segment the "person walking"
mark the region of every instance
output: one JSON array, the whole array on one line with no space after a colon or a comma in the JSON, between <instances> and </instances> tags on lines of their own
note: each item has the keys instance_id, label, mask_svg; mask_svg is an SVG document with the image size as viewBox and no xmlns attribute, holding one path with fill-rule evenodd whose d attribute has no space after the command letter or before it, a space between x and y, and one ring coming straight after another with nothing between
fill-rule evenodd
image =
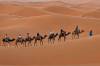
<instances>
[{"instance_id":1,"label":"person walking","mask_svg":"<svg viewBox=\"0 0 100 66\"><path fill-rule=\"evenodd\" d=\"M89 37L90 39L93 35L93 30L90 30L89 33Z\"/></svg>"}]
</instances>

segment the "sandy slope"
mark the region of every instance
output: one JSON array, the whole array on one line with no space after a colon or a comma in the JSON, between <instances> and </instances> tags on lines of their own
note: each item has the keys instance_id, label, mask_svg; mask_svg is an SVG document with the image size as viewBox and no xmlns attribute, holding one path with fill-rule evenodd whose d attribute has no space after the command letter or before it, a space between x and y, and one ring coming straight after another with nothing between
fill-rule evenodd
<instances>
[{"instance_id":1,"label":"sandy slope","mask_svg":"<svg viewBox=\"0 0 100 66\"><path fill-rule=\"evenodd\" d=\"M9 19L2 21L4 22L0 24L1 28L0 29L1 33L10 32L16 32L14 33L19 32L33 32L31 33L38 32L42 32L46 33L44 32L56 31L58 32L60 28L63 28L67 31L73 31L73 30L77 24L78 25L79 25L81 29L84 29L87 33L90 29L94 29L92 30L96 33L94 34L99 34L100 32L99 28L100 22L99 22L100 20L94 19L88 19L80 17L62 16L64 15L60 16L62 15L47 15L49 16L35 17L24 18L16 19ZM41 27L41 31L40 29Z\"/></svg>"},{"instance_id":2,"label":"sandy slope","mask_svg":"<svg viewBox=\"0 0 100 66\"><path fill-rule=\"evenodd\" d=\"M12 48L7 49L3 48L0 48L0 53L1 51L0 57L0 61L1 59L0 64L3 65L24 65L22 64L29 65L70 65L74 64L73 66L75 65L82 64L85 66L84 64L98 64L100 63L100 51L99 53L100 47L99 49L100 45L99 42L98 44L100 37L98 34L97 36L93 37L93 39L84 38L79 40L71 40L64 42L66 43L62 42L61 43L55 42L57 43L53 46L49 46L47 45L44 49L43 47L37 48L30 48L24 49L26 48L21 49L20 47L20 49ZM60 44L60 48L59 46Z\"/></svg>"},{"instance_id":3,"label":"sandy slope","mask_svg":"<svg viewBox=\"0 0 100 66\"><path fill-rule=\"evenodd\" d=\"M67 31L72 31L76 24L77 26L77 24L82 28L80 29L85 29L86 32L83 34L81 35L84 37L78 40L74 40L68 39L68 41L59 43L56 41L57 42L53 45L48 45L47 40L45 40L44 49L43 47L37 48L27 48L23 49L9 48L10 49L1 48L0 53L1 51L0 58L1 58L0 61L1 61L0 64L3 65L16 65L14 64L20 65L24 65L22 64L29 65L67 65L65 64L69 65L73 64L75 65L82 64L99 64L100 62L100 54L99 50L100 44L99 46L100 35L99 37L100 32L99 28L100 24L100 20L92 19L87 19L79 17L63 16L55 15L51 15L53 16L49 16L35 17L25 18L13 20L8 21L9 19L6 21L0 24L1 25L0 32L3 33L8 32L6 33L13 34L13 32L16 36L16 33L22 33L31 32L32 35L36 33L37 32L46 33L46 34L51 31L59 31L59 30L63 24L64 27L63 28ZM96 36L92 39L88 39L87 34L87 33L89 29L93 29L95 33ZM85 66L87 65L83 65Z\"/></svg>"},{"instance_id":4,"label":"sandy slope","mask_svg":"<svg viewBox=\"0 0 100 66\"><path fill-rule=\"evenodd\" d=\"M0 4L0 7L1 11L0 9L0 14L3 14L12 15L25 17L34 16L46 15L46 14L43 10L35 9L37 8L27 7L19 5L5 4L7 5L3 4Z\"/></svg>"},{"instance_id":5,"label":"sandy slope","mask_svg":"<svg viewBox=\"0 0 100 66\"><path fill-rule=\"evenodd\" d=\"M61 14L68 15L74 15L72 16L76 15L80 15L82 13L72 8L70 8L62 6L51 6L44 9L50 12Z\"/></svg>"},{"instance_id":6,"label":"sandy slope","mask_svg":"<svg viewBox=\"0 0 100 66\"><path fill-rule=\"evenodd\" d=\"M97 9L97 10L87 13L82 16L86 17L95 18L100 18L100 9Z\"/></svg>"}]
</instances>

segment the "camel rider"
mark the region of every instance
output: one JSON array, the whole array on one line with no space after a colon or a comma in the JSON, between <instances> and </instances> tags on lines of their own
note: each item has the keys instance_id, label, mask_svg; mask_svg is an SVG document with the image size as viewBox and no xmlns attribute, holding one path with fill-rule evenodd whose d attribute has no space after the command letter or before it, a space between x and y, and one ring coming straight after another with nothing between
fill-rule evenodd
<instances>
[{"instance_id":1,"label":"camel rider","mask_svg":"<svg viewBox=\"0 0 100 66\"><path fill-rule=\"evenodd\" d=\"M62 34L66 33L66 30L65 32L62 28L60 31Z\"/></svg>"},{"instance_id":2,"label":"camel rider","mask_svg":"<svg viewBox=\"0 0 100 66\"><path fill-rule=\"evenodd\" d=\"M37 37L40 38L41 37L40 33L37 33Z\"/></svg>"},{"instance_id":3,"label":"camel rider","mask_svg":"<svg viewBox=\"0 0 100 66\"><path fill-rule=\"evenodd\" d=\"M80 31L78 24L75 29L75 31L79 33Z\"/></svg>"},{"instance_id":4,"label":"camel rider","mask_svg":"<svg viewBox=\"0 0 100 66\"><path fill-rule=\"evenodd\" d=\"M93 31L91 29L89 32L89 37L92 37L93 35Z\"/></svg>"},{"instance_id":5,"label":"camel rider","mask_svg":"<svg viewBox=\"0 0 100 66\"><path fill-rule=\"evenodd\" d=\"M37 32L37 36L40 36L39 32L38 34Z\"/></svg>"},{"instance_id":6,"label":"camel rider","mask_svg":"<svg viewBox=\"0 0 100 66\"><path fill-rule=\"evenodd\" d=\"M20 34L19 33L18 39L22 39L22 35Z\"/></svg>"}]
</instances>

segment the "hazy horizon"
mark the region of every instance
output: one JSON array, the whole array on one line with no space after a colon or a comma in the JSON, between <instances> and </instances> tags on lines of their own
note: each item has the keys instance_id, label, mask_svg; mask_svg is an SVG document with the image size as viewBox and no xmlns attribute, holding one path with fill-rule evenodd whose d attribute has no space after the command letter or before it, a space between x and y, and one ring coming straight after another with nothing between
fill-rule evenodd
<instances>
[{"instance_id":1,"label":"hazy horizon","mask_svg":"<svg viewBox=\"0 0 100 66\"><path fill-rule=\"evenodd\" d=\"M76 4L82 3L86 3L90 1L94 1L92 0L0 0L1 1L5 1L9 2L13 1L20 2L39 2L52 1L60 1L69 3Z\"/></svg>"}]
</instances>

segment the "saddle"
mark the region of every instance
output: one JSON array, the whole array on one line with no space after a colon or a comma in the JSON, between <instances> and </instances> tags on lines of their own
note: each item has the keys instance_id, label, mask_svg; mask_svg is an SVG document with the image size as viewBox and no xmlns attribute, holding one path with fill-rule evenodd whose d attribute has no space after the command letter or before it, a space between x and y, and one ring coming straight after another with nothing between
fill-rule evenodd
<instances>
[{"instance_id":1,"label":"saddle","mask_svg":"<svg viewBox=\"0 0 100 66\"><path fill-rule=\"evenodd\" d=\"M31 37L27 37L26 40L29 40L27 41L31 40Z\"/></svg>"}]
</instances>

